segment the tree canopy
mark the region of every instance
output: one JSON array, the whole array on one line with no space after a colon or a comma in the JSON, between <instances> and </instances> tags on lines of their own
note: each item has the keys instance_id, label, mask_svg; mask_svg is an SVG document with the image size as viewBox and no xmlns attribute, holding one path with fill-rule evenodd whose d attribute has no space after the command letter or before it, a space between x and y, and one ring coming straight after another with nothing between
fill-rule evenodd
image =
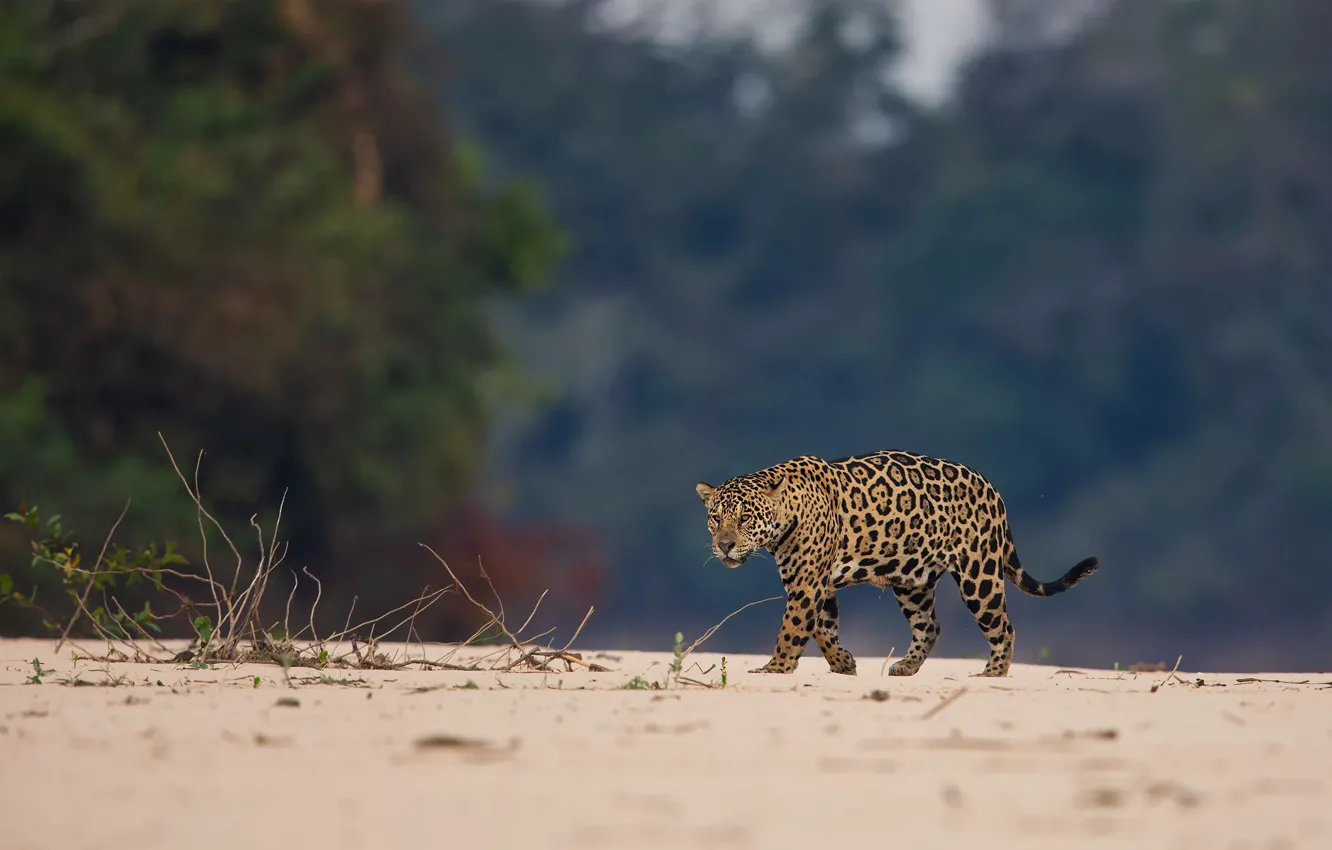
<instances>
[{"instance_id":1,"label":"tree canopy","mask_svg":"<svg viewBox=\"0 0 1332 850\"><path fill-rule=\"evenodd\" d=\"M564 242L531 185L487 180L477 150L455 142L403 66L408 24L400 3L237 0L9 3L0 6L0 443L0 495L10 507L22 499L54 503L96 536L129 496L136 500L124 530L131 535L187 535L194 513L156 436L160 431L191 474L196 451L207 451L201 487L225 515L242 519L259 510L271 521L284 491L289 491L284 528L301 560L333 573L352 548L404 536L441 521L475 475L496 371L505 367L487 311L490 298L540 285Z\"/></svg>"}]
</instances>

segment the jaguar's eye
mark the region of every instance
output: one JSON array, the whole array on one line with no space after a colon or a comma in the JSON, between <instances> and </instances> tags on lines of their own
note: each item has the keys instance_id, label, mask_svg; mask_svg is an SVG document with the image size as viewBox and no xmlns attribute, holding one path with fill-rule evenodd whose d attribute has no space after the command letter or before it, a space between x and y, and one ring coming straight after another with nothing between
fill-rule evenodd
<instances>
[{"instance_id":1,"label":"jaguar's eye","mask_svg":"<svg viewBox=\"0 0 1332 850\"><path fill-rule=\"evenodd\" d=\"M750 524L752 520L752 515L748 514L745 514L740 517L739 524L743 526L746 526Z\"/></svg>"},{"instance_id":2,"label":"jaguar's eye","mask_svg":"<svg viewBox=\"0 0 1332 850\"><path fill-rule=\"evenodd\" d=\"M708 516L708 523L709 527L714 528L718 525L718 521L717 517L713 516Z\"/></svg>"}]
</instances>

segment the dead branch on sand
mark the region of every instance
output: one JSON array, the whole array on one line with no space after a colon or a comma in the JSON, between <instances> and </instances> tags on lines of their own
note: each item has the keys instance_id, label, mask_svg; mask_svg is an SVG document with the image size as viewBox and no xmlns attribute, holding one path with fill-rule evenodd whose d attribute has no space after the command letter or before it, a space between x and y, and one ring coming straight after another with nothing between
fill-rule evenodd
<instances>
[{"instance_id":1,"label":"dead branch on sand","mask_svg":"<svg viewBox=\"0 0 1332 850\"><path fill-rule=\"evenodd\" d=\"M199 667L217 664L258 663L280 665L288 681L290 668L394 670L408 668L467 671L554 672L551 663L563 663L568 673L576 666L599 672L608 668L587 662L570 648L595 609L590 608L570 640L560 649L534 644L552 630L524 639L524 633L547 594L543 592L517 630L509 626L501 600L483 567L480 572L495 599L493 607L478 600L440 555L424 543L419 544L438 560L450 582L438 590L427 587L415 598L383 614L351 626L355 597L342 629L321 637L314 622L324 588L317 577L303 566L300 572L315 584L315 599L308 611L294 624L292 606L301 575L291 570L293 582L280 623L262 623L261 612L272 578L287 556L287 547L278 543L285 493L268 539L255 514L249 521L257 542L258 558L249 570L240 551L223 526L206 507L198 483L202 452L196 461L192 483L182 471L164 437L158 435L175 472L195 506L203 553L201 572L190 572L153 562L112 572L104 568L102 555L89 570L70 564L60 565L72 579L86 583L73 598L75 611L60 633L57 650L67 642L76 646L76 657L105 662L179 663ZM485 617L485 623L459 644L450 644L442 656L431 658L416 632L416 618L449 593L458 594ZM145 580L175 601L176 609L144 623L129 614L114 594L114 579L128 577ZM185 617L195 633L186 649L174 652L149 630L157 622ZM208 548L210 532L219 535L236 564L224 580L215 572ZM79 648L69 637L79 623L88 625L96 638L106 643L105 652L93 653ZM460 658L458 653L497 632L505 641L479 657ZM114 629L94 613L94 592L101 596L101 610L118 614ZM396 635L404 636L405 650L389 652L382 645ZM103 556L121 520L117 519L102 548Z\"/></svg>"}]
</instances>

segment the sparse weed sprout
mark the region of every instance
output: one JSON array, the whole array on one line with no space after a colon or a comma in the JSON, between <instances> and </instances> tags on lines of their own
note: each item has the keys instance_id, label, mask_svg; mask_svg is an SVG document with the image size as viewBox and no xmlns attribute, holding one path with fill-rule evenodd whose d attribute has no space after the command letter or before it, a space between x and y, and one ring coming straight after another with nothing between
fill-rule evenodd
<instances>
[{"instance_id":1,"label":"sparse weed sprout","mask_svg":"<svg viewBox=\"0 0 1332 850\"><path fill-rule=\"evenodd\" d=\"M27 682L30 684L43 684L42 677L51 675L54 671L52 668L44 668L38 658L35 658L31 661L34 673L28 677Z\"/></svg>"}]
</instances>

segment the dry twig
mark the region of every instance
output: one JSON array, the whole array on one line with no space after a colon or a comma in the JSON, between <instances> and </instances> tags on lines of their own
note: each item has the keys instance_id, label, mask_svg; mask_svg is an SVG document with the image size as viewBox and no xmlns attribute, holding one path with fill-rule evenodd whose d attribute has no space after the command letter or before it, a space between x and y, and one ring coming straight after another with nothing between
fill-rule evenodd
<instances>
[{"instance_id":1,"label":"dry twig","mask_svg":"<svg viewBox=\"0 0 1332 850\"><path fill-rule=\"evenodd\" d=\"M1173 679L1179 679L1176 675L1182 659L1182 654L1180 654L1177 659L1175 666L1161 681L1150 688L1150 693L1155 693L1163 686L1168 683Z\"/></svg>"},{"instance_id":2,"label":"dry twig","mask_svg":"<svg viewBox=\"0 0 1332 850\"><path fill-rule=\"evenodd\" d=\"M523 641L522 636L548 593L543 591L517 632L508 627L503 603L483 566L480 573L495 596L497 611L477 599L437 552L421 543L442 564L452 583L440 589L427 588L413 600L351 627L357 597L353 599L342 630L321 638L315 622L323 584L306 566L300 570L316 584L316 594L305 624L294 634L291 629L292 607L300 577L295 571L283 614L281 637L275 637L276 624L266 629L259 619L274 571L282 565L289 547L278 539L287 495L284 491L270 535L266 536L255 515L250 518L259 553L251 573L246 571L244 558L222 524L205 506L199 484L203 452L197 458L192 482L184 475L163 435L158 434L170 462L195 507L203 554L201 572L185 572L161 565L137 568L135 575L153 580L155 587L177 599L179 609L156 620L167 620L183 614L196 619L202 611L212 616L193 620L196 636L187 650L175 654L125 611L119 600L103 591L105 611L114 611L125 624L122 635L109 632L89 610L89 598L107 572L101 568L111 540L129 508L128 503L106 537L97 561L90 569L67 565L66 570L87 579L81 594L75 598L75 612L62 631L56 649L63 645L80 619L90 624L97 637L108 644L101 658L85 652L87 658L108 661L146 661L158 663L269 663L281 665L290 683L289 667L385 669L512 670L522 667L551 673L550 663L562 661L569 671L576 665L598 673L608 669L588 662L569 650L595 609L591 607L562 649L529 647L553 629ZM416 619L446 594L456 592L487 617L487 622L439 659L428 659L416 631ZM218 533L236 559L234 571L223 583L214 572L209 555L209 531ZM462 648L474 644L495 628L509 641L487 656L462 663L452 661ZM405 629L407 648L402 657L390 657L379 650L379 644ZM212 600L200 601L176 584L203 584ZM412 641L421 646L421 657L413 658ZM342 651L343 640L351 641L350 651ZM139 645L140 640L150 643L152 652Z\"/></svg>"},{"instance_id":3,"label":"dry twig","mask_svg":"<svg viewBox=\"0 0 1332 850\"><path fill-rule=\"evenodd\" d=\"M966 686L960 688L941 700L941 701L921 715L920 720L927 720L937 715L967 692Z\"/></svg>"}]
</instances>

